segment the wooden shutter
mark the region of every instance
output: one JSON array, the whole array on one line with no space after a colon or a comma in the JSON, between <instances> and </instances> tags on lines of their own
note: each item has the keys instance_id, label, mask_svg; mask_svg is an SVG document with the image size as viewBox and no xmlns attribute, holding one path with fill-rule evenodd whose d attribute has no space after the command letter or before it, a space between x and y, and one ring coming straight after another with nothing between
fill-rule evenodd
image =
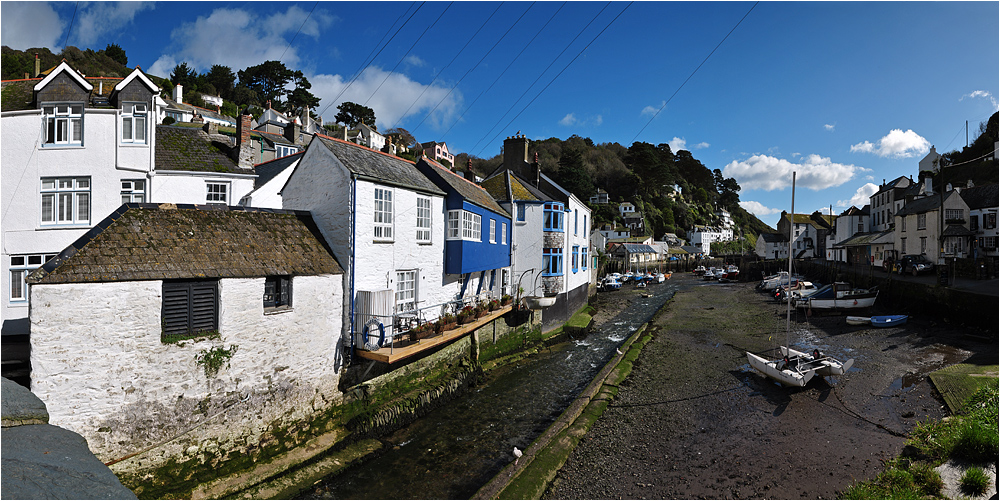
<instances>
[{"instance_id":1,"label":"wooden shutter","mask_svg":"<svg viewBox=\"0 0 1000 501\"><path fill-rule=\"evenodd\" d=\"M182 282L163 282L162 328L163 336L176 335L188 335L206 331L217 330L218 326L217 314L218 310L218 281L186 281Z\"/></svg>"}]
</instances>

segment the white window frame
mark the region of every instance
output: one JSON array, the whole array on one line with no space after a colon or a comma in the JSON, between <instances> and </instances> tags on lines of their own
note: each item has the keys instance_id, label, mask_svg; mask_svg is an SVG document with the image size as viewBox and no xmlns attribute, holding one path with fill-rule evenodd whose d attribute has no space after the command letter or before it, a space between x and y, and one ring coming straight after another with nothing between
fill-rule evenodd
<instances>
[{"instance_id":1,"label":"white window frame","mask_svg":"<svg viewBox=\"0 0 1000 501\"><path fill-rule=\"evenodd\" d=\"M449 240L461 240L461 213L464 211L458 210L448 210L447 232L446 237Z\"/></svg>"},{"instance_id":2,"label":"white window frame","mask_svg":"<svg viewBox=\"0 0 1000 501\"><path fill-rule=\"evenodd\" d=\"M428 197L418 197L416 207L416 239L417 243L431 243L432 227L431 199Z\"/></svg>"},{"instance_id":3,"label":"white window frame","mask_svg":"<svg viewBox=\"0 0 1000 501\"><path fill-rule=\"evenodd\" d=\"M501 226L501 244L506 246L507 242L507 223L502 221Z\"/></svg>"},{"instance_id":4,"label":"white window frame","mask_svg":"<svg viewBox=\"0 0 1000 501\"><path fill-rule=\"evenodd\" d=\"M31 271L36 269L50 259L56 256L56 254L26 254L22 255L10 255L8 300L13 303L24 303L28 302L27 284L25 280L27 276Z\"/></svg>"},{"instance_id":5,"label":"white window frame","mask_svg":"<svg viewBox=\"0 0 1000 501\"><path fill-rule=\"evenodd\" d=\"M489 222L489 243L496 244L497 239L496 238L496 221L491 218Z\"/></svg>"},{"instance_id":6,"label":"white window frame","mask_svg":"<svg viewBox=\"0 0 1000 501\"><path fill-rule=\"evenodd\" d=\"M206 204L217 204L228 205L231 191L231 183L224 181L206 181Z\"/></svg>"},{"instance_id":7,"label":"white window frame","mask_svg":"<svg viewBox=\"0 0 1000 501\"><path fill-rule=\"evenodd\" d=\"M482 241L482 216L468 211L462 210L462 239L472 241Z\"/></svg>"},{"instance_id":8,"label":"white window frame","mask_svg":"<svg viewBox=\"0 0 1000 501\"><path fill-rule=\"evenodd\" d=\"M927 217L926 213L921 213L923 214L917 214L917 229L920 230L922 229L926 229L926 223Z\"/></svg>"},{"instance_id":9,"label":"white window frame","mask_svg":"<svg viewBox=\"0 0 1000 501\"><path fill-rule=\"evenodd\" d=\"M121 182L121 197L122 203L141 203L145 202L145 195L146 179L123 179Z\"/></svg>"},{"instance_id":10,"label":"white window frame","mask_svg":"<svg viewBox=\"0 0 1000 501\"><path fill-rule=\"evenodd\" d=\"M148 124L149 108L147 104L142 102L126 102L122 104L121 117L121 142L128 144L147 144Z\"/></svg>"},{"instance_id":11,"label":"white window frame","mask_svg":"<svg viewBox=\"0 0 1000 501\"><path fill-rule=\"evenodd\" d=\"M960 220L965 220L965 213L964 209L945 209L945 221Z\"/></svg>"},{"instance_id":12,"label":"white window frame","mask_svg":"<svg viewBox=\"0 0 1000 501\"><path fill-rule=\"evenodd\" d=\"M299 152L298 148L291 146L279 144L275 144L275 159L280 158L297 153Z\"/></svg>"},{"instance_id":13,"label":"white window frame","mask_svg":"<svg viewBox=\"0 0 1000 501\"><path fill-rule=\"evenodd\" d=\"M47 146L83 146L83 127L84 104L80 102L70 103L65 102L61 103L42 103L42 145Z\"/></svg>"},{"instance_id":14,"label":"white window frame","mask_svg":"<svg viewBox=\"0 0 1000 501\"><path fill-rule=\"evenodd\" d=\"M91 201L91 179L88 175L84 177L47 177L41 178L40 193L40 223L44 226L86 225L90 223Z\"/></svg>"},{"instance_id":15,"label":"white window frame","mask_svg":"<svg viewBox=\"0 0 1000 501\"><path fill-rule=\"evenodd\" d=\"M396 286L394 291L395 309L397 313L411 312L416 310L417 298L417 287L419 279L419 270L413 269L409 270L396 270Z\"/></svg>"},{"instance_id":16,"label":"white window frame","mask_svg":"<svg viewBox=\"0 0 1000 501\"><path fill-rule=\"evenodd\" d=\"M393 189L382 187L375 187L373 197L373 233L375 241L388 242L393 241Z\"/></svg>"}]
</instances>

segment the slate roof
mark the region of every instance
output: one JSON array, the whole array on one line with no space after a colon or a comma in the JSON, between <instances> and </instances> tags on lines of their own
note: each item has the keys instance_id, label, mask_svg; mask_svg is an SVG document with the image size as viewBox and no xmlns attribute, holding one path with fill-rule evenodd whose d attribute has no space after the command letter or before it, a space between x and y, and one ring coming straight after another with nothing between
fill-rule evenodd
<instances>
[{"instance_id":1,"label":"slate roof","mask_svg":"<svg viewBox=\"0 0 1000 501\"><path fill-rule=\"evenodd\" d=\"M308 212L219 206L136 204L129 203L122 206L62 252L29 275L27 283L38 284L81 283L201 278L246 278L279 275L311 275L343 273Z\"/></svg>"},{"instance_id":2,"label":"slate roof","mask_svg":"<svg viewBox=\"0 0 1000 501\"><path fill-rule=\"evenodd\" d=\"M233 124L237 124L237 119L212 110L184 103L179 103L170 99L162 98L167 103L168 107L198 114L203 116L212 118L216 120L228 122Z\"/></svg>"},{"instance_id":3,"label":"slate roof","mask_svg":"<svg viewBox=\"0 0 1000 501\"><path fill-rule=\"evenodd\" d=\"M629 254L640 253L658 253L658 251L649 245L643 244L622 243L621 244Z\"/></svg>"},{"instance_id":4,"label":"slate roof","mask_svg":"<svg viewBox=\"0 0 1000 501\"><path fill-rule=\"evenodd\" d=\"M227 137L221 134L210 135L200 128L181 127L160 125L156 127L155 158L155 171L193 171L227 173L253 174L253 170L240 168L228 155L232 148Z\"/></svg>"},{"instance_id":5,"label":"slate roof","mask_svg":"<svg viewBox=\"0 0 1000 501\"><path fill-rule=\"evenodd\" d=\"M875 244L893 243L893 230L886 230L881 232L858 233L838 243L834 243L834 247L863 246Z\"/></svg>"},{"instance_id":6,"label":"slate roof","mask_svg":"<svg viewBox=\"0 0 1000 501\"><path fill-rule=\"evenodd\" d=\"M484 180L480 184L495 200L502 201L549 201L554 200L536 188L528 182L509 169L505 169L496 172Z\"/></svg>"},{"instance_id":7,"label":"slate roof","mask_svg":"<svg viewBox=\"0 0 1000 501\"><path fill-rule=\"evenodd\" d=\"M418 170L435 181L438 186L446 191L454 190L465 200L498 214L509 218L510 216L496 201L492 195L480 186L462 177L432 160L423 157L415 164Z\"/></svg>"},{"instance_id":8,"label":"slate roof","mask_svg":"<svg viewBox=\"0 0 1000 501\"><path fill-rule=\"evenodd\" d=\"M961 225L955 224L949 224L941 235L941 237L958 236L975 236L976 232L970 230Z\"/></svg>"},{"instance_id":9,"label":"slate roof","mask_svg":"<svg viewBox=\"0 0 1000 501\"><path fill-rule=\"evenodd\" d=\"M778 243L787 242L788 240L787 236L781 233L761 233L758 238L764 239L765 243Z\"/></svg>"},{"instance_id":10,"label":"slate roof","mask_svg":"<svg viewBox=\"0 0 1000 501\"><path fill-rule=\"evenodd\" d=\"M255 165L254 168L257 178L253 181L255 190L265 184L287 168L294 164L303 157L304 152L300 152Z\"/></svg>"},{"instance_id":11,"label":"slate roof","mask_svg":"<svg viewBox=\"0 0 1000 501\"><path fill-rule=\"evenodd\" d=\"M317 134L310 146L317 141L337 157L348 170L363 179L439 195L446 194L417 169L414 163L394 156L341 140Z\"/></svg>"},{"instance_id":12,"label":"slate roof","mask_svg":"<svg viewBox=\"0 0 1000 501\"><path fill-rule=\"evenodd\" d=\"M901 176L887 183L878 190L875 194L882 193L897 188L897 185L903 180L910 180L905 176ZM911 183L911 185L917 184L919 183Z\"/></svg>"},{"instance_id":13,"label":"slate roof","mask_svg":"<svg viewBox=\"0 0 1000 501\"><path fill-rule=\"evenodd\" d=\"M933 195L920 198L917 198L907 202L905 204L894 216L903 216L911 214L916 214L925 213L929 211L938 209L941 204L941 197L937 195Z\"/></svg>"},{"instance_id":14,"label":"slate roof","mask_svg":"<svg viewBox=\"0 0 1000 501\"><path fill-rule=\"evenodd\" d=\"M971 188L965 188L961 190L960 194L965 202L972 210L988 208L997 208L1000 203L998 195L998 185L985 185Z\"/></svg>"}]
</instances>

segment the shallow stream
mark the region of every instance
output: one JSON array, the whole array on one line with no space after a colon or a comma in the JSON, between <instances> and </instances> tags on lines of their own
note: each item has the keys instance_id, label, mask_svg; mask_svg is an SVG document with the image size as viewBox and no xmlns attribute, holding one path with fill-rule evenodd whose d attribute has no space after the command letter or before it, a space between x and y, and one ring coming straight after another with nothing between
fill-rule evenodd
<instances>
[{"instance_id":1,"label":"shallow stream","mask_svg":"<svg viewBox=\"0 0 1000 501\"><path fill-rule=\"evenodd\" d=\"M483 384L447 405L382 439L387 448L386 452L374 459L323 480L301 494L301 499L468 499L514 458L513 448L525 449L544 431L589 383L622 343L657 311L679 288L679 283L669 281L637 291L630 286L606 294L635 295L621 312L597 327L583 339L574 339L555 345L517 363L490 371Z\"/></svg>"}]
</instances>

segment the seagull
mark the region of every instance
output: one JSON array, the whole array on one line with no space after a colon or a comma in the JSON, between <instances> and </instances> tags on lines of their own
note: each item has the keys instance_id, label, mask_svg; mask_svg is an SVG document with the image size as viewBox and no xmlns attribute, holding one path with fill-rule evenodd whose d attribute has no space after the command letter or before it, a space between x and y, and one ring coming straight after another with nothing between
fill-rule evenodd
<instances>
[{"instance_id":1,"label":"seagull","mask_svg":"<svg viewBox=\"0 0 1000 501\"><path fill-rule=\"evenodd\" d=\"M515 446L513 450L514 455L517 459L515 459L515 464L517 464L518 459L521 458L523 454L523 452Z\"/></svg>"},{"instance_id":2,"label":"seagull","mask_svg":"<svg viewBox=\"0 0 1000 501\"><path fill-rule=\"evenodd\" d=\"M616 350L617 354L622 355L623 353L620 349L616 348Z\"/></svg>"}]
</instances>

